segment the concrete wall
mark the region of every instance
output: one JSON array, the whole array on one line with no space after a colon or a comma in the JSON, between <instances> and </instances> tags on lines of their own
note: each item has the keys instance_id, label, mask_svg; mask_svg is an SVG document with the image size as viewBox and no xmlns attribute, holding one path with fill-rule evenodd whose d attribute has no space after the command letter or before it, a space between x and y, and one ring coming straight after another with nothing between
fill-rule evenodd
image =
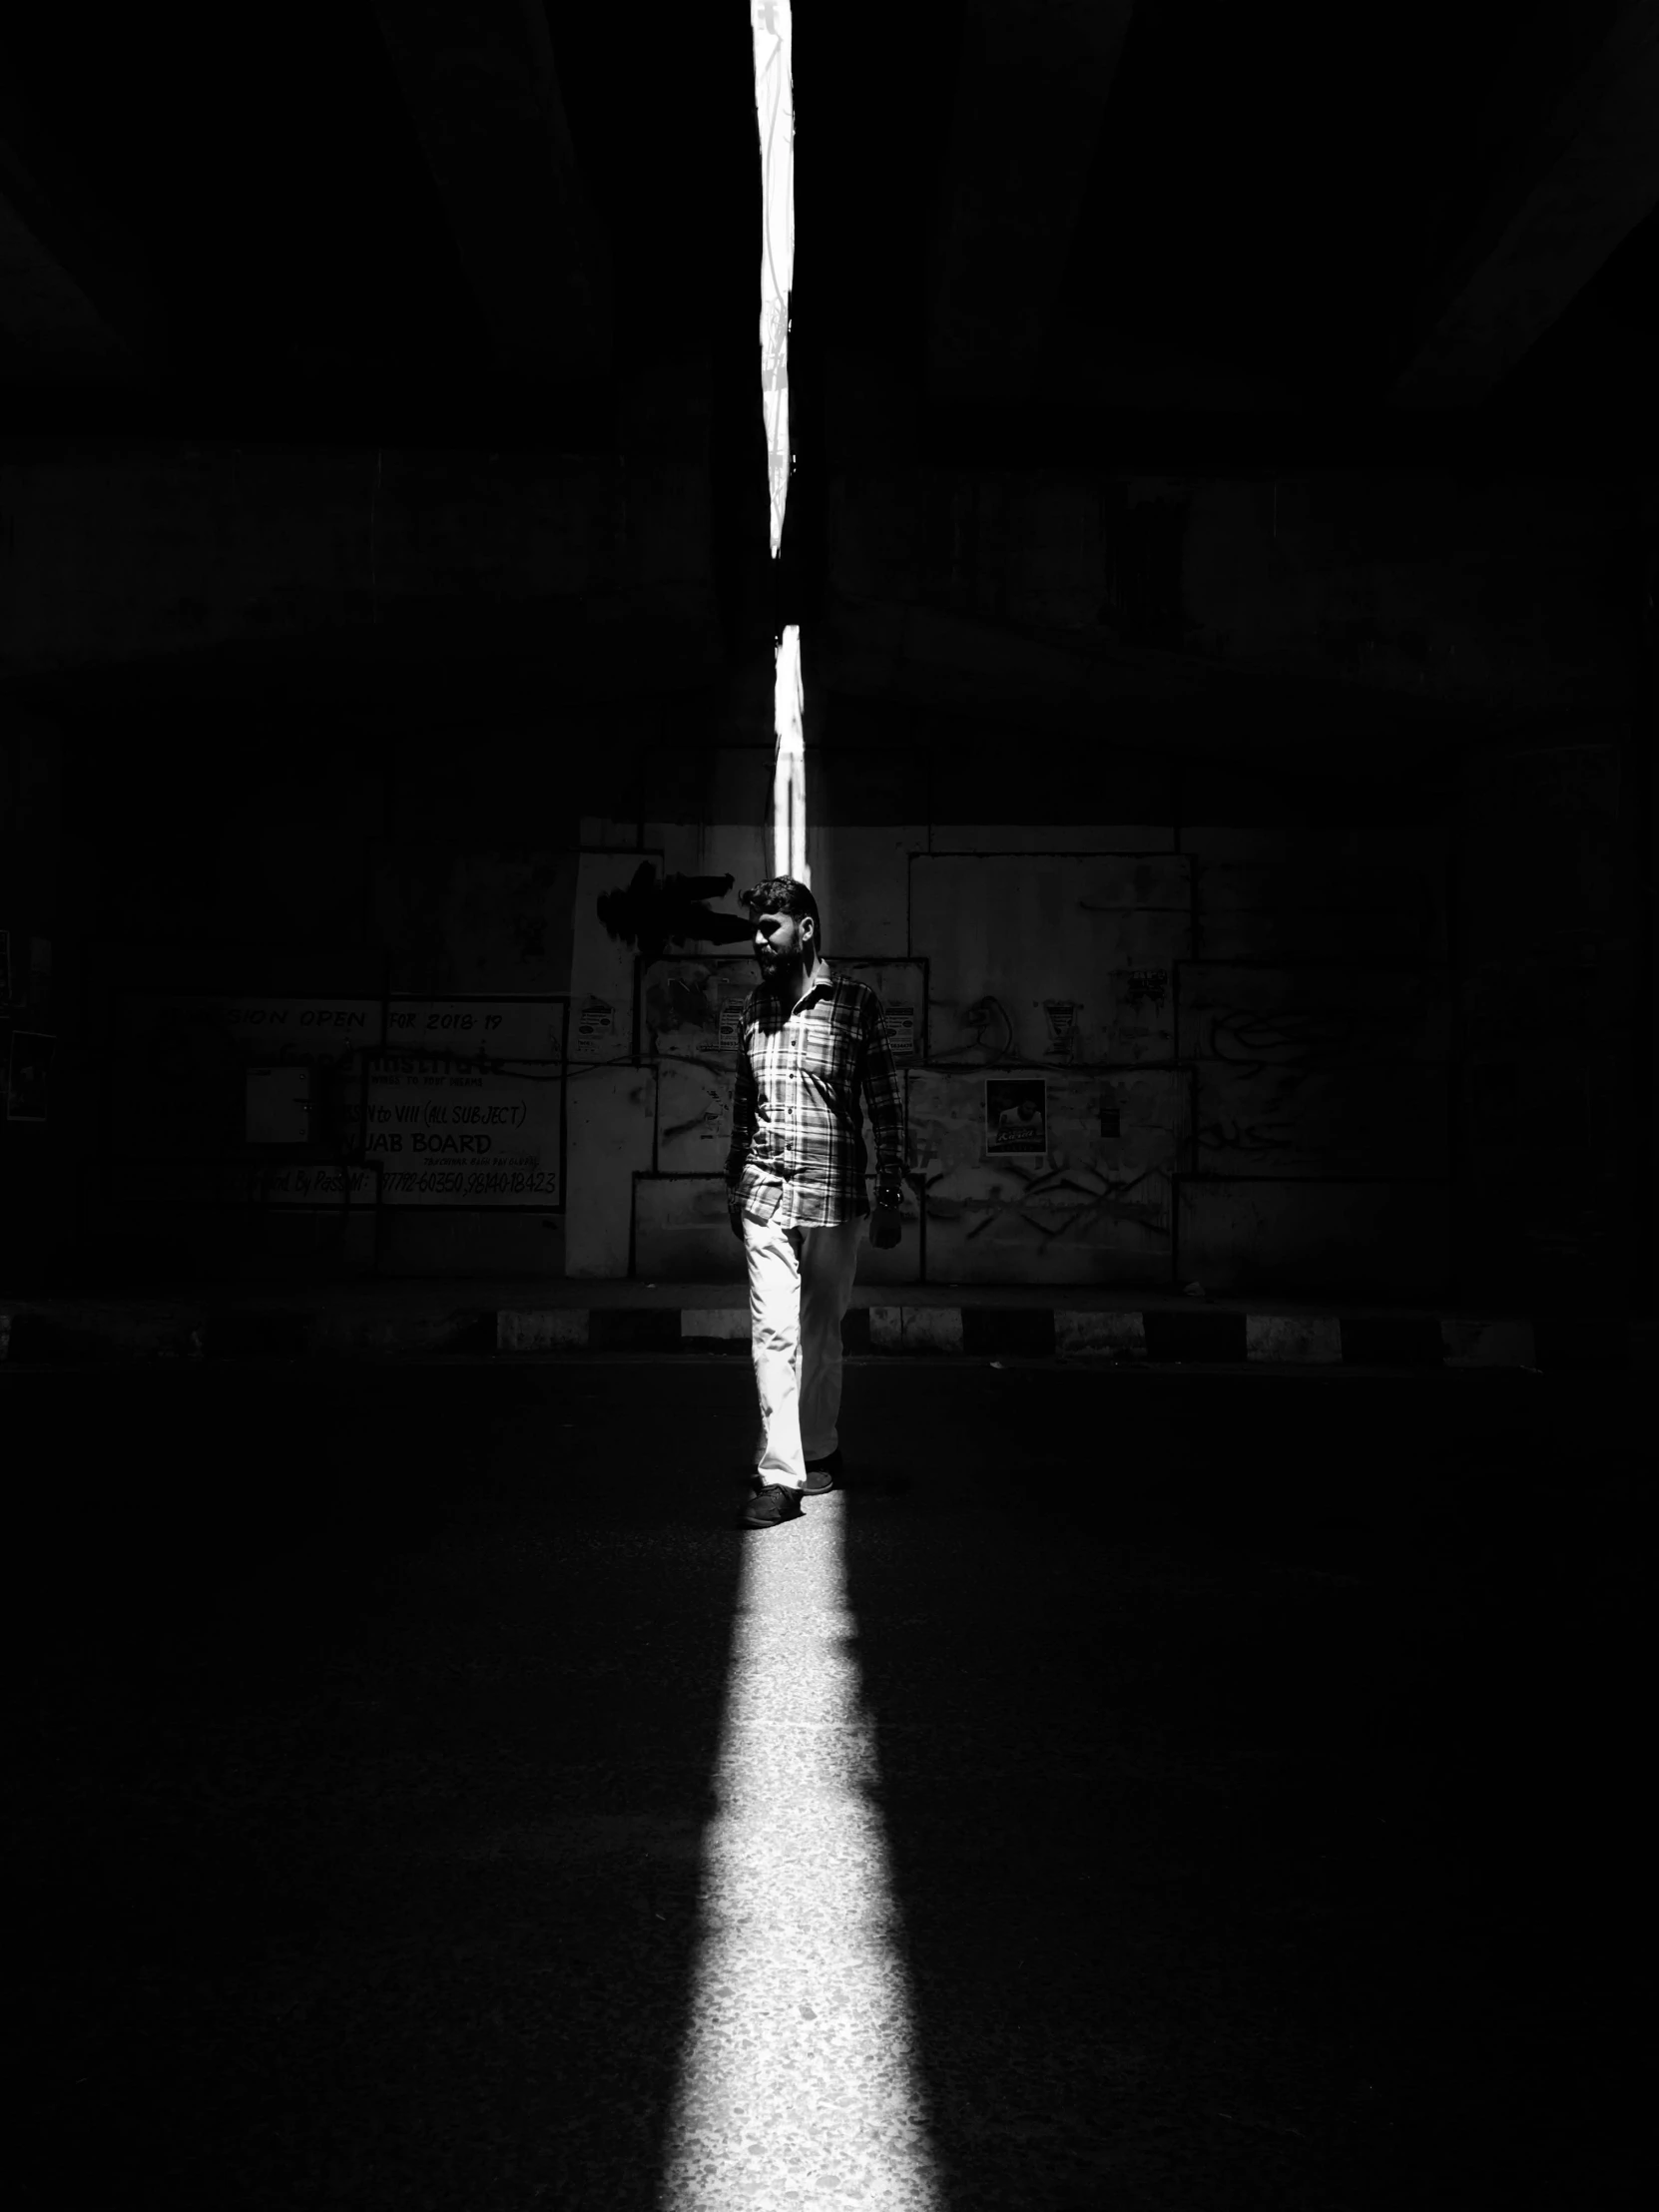
<instances>
[{"instance_id":1,"label":"concrete wall","mask_svg":"<svg viewBox=\"0 0 1659 2212\"><path fill-rule=\"evenodd\" d=\"M0 456L1 668L70 671L155 658L183 670L207 651L302 649L317 638L353 634L418 663L453 654L475 659L532 654L567 693L612 680L621 664L647 690L706 681L721 654L709 563L708 469L698 461L531 451L454 454L183 444L65 447L47 456ZM628 648L649 631L649 658Z\"/></svg>"},{"instance_id":2,"label":"concrete wall","mask_svg":"<svg viewBox=\"0 0 1659 2212\"><path fill-rule=\"evenodd\" d=\"M1633 1066L1638 1034L1638 914L1629 856L1630 756L1617 731L1589 729L1571 741L1508 745L1483 752L1467 764L1462 781L1458 917L1463 951L1458 980L1462 1052L1456 1107L1466 1166L1459 1238L1463 1273L1483 1290L1517 1285L1533 1303L1593 1304L1632 1279L1641 1250L1637 1214L1643 1135L1633 1124Z\"/></svg>"},{"instance_id":3,"label":"concrete wall","mask_svg":"<svg viewBox=\"0 0 1659 2212\"><path fill-rule=\"evenodd\" d=\"M1197 1272L1216 1291L1264 1284L1445 1293L1451 1252L1446 904L1449 831L1430 802L1389 806L1366 829L1261 786L1233 813L1285 820L1177 823L1175 778L1132 760L1071 760L1074 788L1115 787L1164 821L961 821L961 811L991 812L984 755L1014 757L1000 741L932 735L924 746L809 749L809 789L825 803L809 846L829 957L876 986L904 1035L910 1191L899 1252L865 1258L868 1280L1178 1286ZM655 1159L634 1178L634 1272L648 1280L738 1279L742 1260L725 1227L722 1185L735 1057L721 1021L753 984L742 949L691 942L638 973L640 1065L656 1069L655 1092L630 1107L642 1133L655 1112ZM700 871L762 872L765 851L751 823L643 825L644 854ZM1048 1085L1048 1150L1033 1160L987 1156L985 1083L1024 1077ZM766 754L720 758L703 788L766 795ZM583 851L582 903L629 880L637 853ZM616 950L581 916L605 990L627 1000ZM912 820L848 822L857 793ZM1030 791L1010 776L999 794L1006 813L1028 806ZM620 1227L606 1272L626 1267ZM589 822L583 842L603 846L604 825Z\"/></svg>"},{"instance_id":4,"label":"concrete wall","mask_svg":"<svg viewBox=\"0 0 1659 2212\"><path fill-rule=\"evenodd\" d=\"M386 751L339 748L325 783L261 742L231 760L178 734L185 774L218 792L214 821L176 831L138 765L83 751L76 790L101 851L99 926L81 954L89 1034L110 1039L75 1189L82 1244L153 1271L360 1269L406 1274L739 1279L722 1197L734 1065L731 1019L754 980L743 945L690 939L646 960L599 923L597 898L651 866L751 880L767 871L770 755L758 745L702 748L690 778L670 721L594 707L548 733L475 732L494 792L456 780L457 737L439 731ZM1003 778L1006 816L1049 804L1049 779L1070 785L1083 820L994 821L999 740L927 727L911 745L810 747L811 854L829 957L878 989L898 1041L907 1105L906 1233L897 1252L865 1256L867 1281L1304 1287L1445 1294L1453 1237L1447 828L1429 799L1398 800L1359 827L1331 801L1244 778L1211 822L1180 819L1181 777L1136 755L1048 749L1042 776ZM373 1178L284 1186L284 1201L249 1209L235 1180L248 1164L240 1072L252 1032L221 1033L216 1072L168 1058L153 1025L168 990L229 1008L258 994L295 1006L361 1002L375 1023L395 1004L541 1008L546 1039L512 1065L557 1103L559 1198L551 1204L372 1203ZM987 1082L1046 1085L1045 1149L1029 1156L987 1150ZM332 1045L310 1054L318 1097L351 1060ZM572 752L590 749L603 773L571 775ZM850 706L841 719L849 739L869 734ZM573 813L582 792L618 811ZM1102 820L1114 793L1135 819Z\"/></svg>"},{"instance_id":5,"label":"concrete wall","mask_svg":"<svg viewBox=\"0 0 1659 2212\"><path fill-rule=\"evenodd\" d=\"M1082 470L1031 472L893 462L845 464L831 479L829 589L825 614L827 673L837 688L946 703L971 716L1023 710L1031 727L1107 730L1192 715L1211 724L1212 742L1275 722L1336 753L1355 742L1443 738L1455 746L1476 730L1622 711L1632 694L1633 493L1629 484L1537 478L1473 483L1445 475L1338 470L1246 481L1176 476L1101 480Z\"/></svg>"},{"instance_id":6,"label":"concrete wall","mask_svg":"<svg viewBox=\"0 0 1659 2212\"><path fill-rule=\"evenodd\" d=\"M1114 484L900 467L833 477L828 596L806 646L811 859L830 956L875 982L905 1038L910 1190L899 1252L865 1258L867 1279L1346 1290L1440 1297L1451 1287L1604 1281L1624 1265L1619 1182L1630 1154L1628 834L1615 495L1605 487L1380 482ZM770 670L708 672L718 647L700 465L189 453L9 462L0 671L44 698L7 725L9 912L17 944L51 918L60 1049L48 1126L7 1128L14 1251L139 1268L736 1278L720 1193L732 1066L721 1019L751 980L740 946L690 939L642 961L601 926L595 902L639 867L747 881L770 871ZM157 1125L135 1107L134 989L218 998L540 1007L549 1042L518 1065L558 1105L556 1203L351 1205L249 1205L182 1196L188 1154L219 1192L249 1164L239 1084L175 1102ZM1042 1154L986 1151L986 1083L1048 1085ZM308 1062L319 1100L350 1056L326 1049Z\"/></svg>"},{"instance_id":7,"label":"concrete wall","mask_svg":"<svg viewBox=\"0 0 1659 2212\"><path fill-rule=\"evenodd\" d=\"M4 973L0 977L0 1260L14 1279L39 1274L62 1243L75 1154L62 1114L50 1112L51 1099L74 1089L76 1071L69 1061L79 1044L71 1023L65 1031L64 923L66 894L74 889L73 855L65 856L62 744L57 731L37 718L0 699L0 929L7 933Z\"/></svg>"}]
</instances>

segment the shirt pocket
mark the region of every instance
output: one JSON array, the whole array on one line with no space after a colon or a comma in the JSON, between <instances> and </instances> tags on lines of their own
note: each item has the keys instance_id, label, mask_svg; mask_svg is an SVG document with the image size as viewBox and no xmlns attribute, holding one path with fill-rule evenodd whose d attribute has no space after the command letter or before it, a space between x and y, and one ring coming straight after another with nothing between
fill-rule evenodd
<instances>
[{"instance_id":1,"label":"shirt pocket","mask_svg":"<svg viewBox=\"0 0 1659 2212\"><path fill-rule=\"evenodd\" d=\"M800 1063L803 1073L825 1083L831 1083L839 1078L843 1056L842 1041L829 1020L814 1020L806 1025L800 1042Z\"/></svg>"}]
</instances>

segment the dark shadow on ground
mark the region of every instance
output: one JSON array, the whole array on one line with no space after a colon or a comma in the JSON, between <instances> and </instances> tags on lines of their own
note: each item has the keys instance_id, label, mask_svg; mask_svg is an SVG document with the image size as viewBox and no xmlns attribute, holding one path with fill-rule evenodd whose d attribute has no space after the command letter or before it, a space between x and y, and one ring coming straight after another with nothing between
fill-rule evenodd
<instances>
[{"instance_id":1,"label":"dark shadow on ground","mask_svg":"<svg viewBox=\"0 0 1659 2212\"><path fill-rule=\"evenodd\" d=\"M14 1999L36 2026L26 2058L41 2204L150 2200L179 2208L615 2206L643 2212L655 2199L660 2119L679 2058L702 1825L724 1699L740 1540L732 1527L737 1489L716 1479L725 1428L696 1373L515 1374L489 1369L303 1367L7 1380L14 1478L15 1558L27 1563L25 1865L41 1946ZM719 1406L737 1403L747 1374L702 1375Z\"/></svg>"},{"instance_id":2,"label":"dark shadow on ground","mask_svg":"<svg viewBox=\"0 0 1659 2212\"><path fill-rule=\"evenodd\" d=\"M848 1574L950 2212L1232 2212L1633 2202L1639 2084L1634 2005L1646 1475L1606 1412L1615 1378L1233 1379L951 1367L848 1370L842 1429ZM754 1413L746 1362L594 1367L221 1368L7 1376L3 1383L24 1700L20 1874L35 1934L13 2001L30 2030L13 2087L39 2138L16 2158L44 2205L150 2196L173 2207L651 2211L686 2014L702 1825L723 1707L741 1545L791 1537L736 1527Z\"/></svg>"},{"instance_id":3,"label":"dark shadow on ground","mask_svg":"<svg viewBox=\"0 0 1659 2212\"><path fill-rule=\"evenodd\" d=\"M1636 2115L1643 2107L1634 1931L1639 1924L1648 1478L1633 1431L1610 1419L1606 1378L1298 1379L1120 1376L987 1368L934 1380L931 1452L919 1378L865 1370L851 1395L848 1572L862 1678L882 1753L882 1794L951 2212L1280 2212L1637 2201Z\"/></svg>"}]
</instances>

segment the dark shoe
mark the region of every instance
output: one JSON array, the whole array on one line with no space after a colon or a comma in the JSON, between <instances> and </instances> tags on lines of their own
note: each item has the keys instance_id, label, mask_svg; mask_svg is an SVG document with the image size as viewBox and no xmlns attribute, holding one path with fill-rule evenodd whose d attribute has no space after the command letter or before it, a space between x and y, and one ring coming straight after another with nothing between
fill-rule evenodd
<instances>
[{"instance_id":1,"label":"dark shoe","mask_svg":"<svg viewBox=\"0 0 1659 2212\"><path fill-rule=\"evenodd\" d=\"M747 1525L757 1527L772 1527L788 1519L802 1516L802 1493L793 1487L771 1483L762 1487L750 1502L743 1517Z\"/></svg>"},{"instance_id":2,"label":"dark shoe","mask_svg":"<svg viewBox=\"0 0 1659 2212\"><path fill-rule=\"evenodd\" d=\"M841 1453L838 1446L831 1454L822 1460L806 1460L806 1494L822 1494L832 1489L841 1475Z\"/></svg>"}]
</instances>

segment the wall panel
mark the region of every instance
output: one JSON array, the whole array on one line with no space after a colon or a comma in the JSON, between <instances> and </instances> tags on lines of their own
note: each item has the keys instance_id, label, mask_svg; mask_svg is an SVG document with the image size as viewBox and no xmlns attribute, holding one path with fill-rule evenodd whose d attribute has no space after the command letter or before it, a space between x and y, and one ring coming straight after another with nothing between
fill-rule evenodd
<instances>
[{"instance_id":1,"label":"wall panel","mask_svg":"<svg viewBox=\"0 0 1659 2212\"><path fill-rule=\"evenodd\" d=\"M567 1156L565 1231L567 1274L576 1277L626 1277L629 1273L634 1175L650 1169L655 1140L656 1074L650 1067L588 1065L570 1068L566 1102Z\"/></svg>"},{"instance_id":2,"label":"wall panel","mask_svg":"<svg viewBox=\"0 0 1659 2212\"><path fill-rule=\"evenodd\" d=\"M1376 1183L1298 1182L1262 1178L1183 1180L1178 1190L1179 1270L1184 1283L1197 1279L1213 1294L1266 1291L1409 1302L1446 1296L1451 1288L1451 1197L1449 1185L1400 1180Z\"/></svg>"},{"instance_id":3,"label":"wall panel","mask_svg":"<svg viewBox=\"0 0 1659 2212\"><path fill-rule=\"evenodd\" d=\"M926 1183L927 1279L931 1282L1083 1283L1114 1282L1167 1286L1172 1264L1172 1180L1181 1155L1185 1085L1177 1070L1058 1073L1038 1066L1015 1066L989 1071L915 1070L908 1079L909 1172ZM1034 1077L1046 1079L1046 1149L1041 1156L990 1157L987 1145L987 1082Z\"/></svg>"},{"instance_id":4,"label":"wall panel","mask_svg":"<svg viewBox=\"0 0 1659 2212\"><path fill-rule=\"evenodd\" d=\"M1016 1059L1055 1065L1141 1063L1173 1058L1175 1042L1172 971L1191 952L1189 863L1180 855L1076 856L920 856L911 862L911 951L929 962L929 1057L932 1064L982 1065Z\"/></svg>"},{"instance_id":5,"label":"wall panel","mask_svg":"<svg viewBox=\"0 0 1659 2212\"><path fill-rule=\"evenodd\" d=\"M1246 1066L1306 1068L1391 1060L1444 1061L1449 1049L1449 989L1445 976L1432 969L1381 969L1341 965L1297 967L1190 962L1181 970L1178 1036L1180 1058Z\"/></svg>"},{"instance_id":6,"label":"wall panel","mask_svg":"<svg viewBox=\"0 0 1659 2212\"><path fill-rule=\"evenodd\" d=\"M1195 954L1199 959L1255 961L1431 960L1444 958L1445 938L1440 882L1432 870L1400 866L1291 862L1276 864L1199 861L1195 871Z\"/></svg>"}]
</instances>

